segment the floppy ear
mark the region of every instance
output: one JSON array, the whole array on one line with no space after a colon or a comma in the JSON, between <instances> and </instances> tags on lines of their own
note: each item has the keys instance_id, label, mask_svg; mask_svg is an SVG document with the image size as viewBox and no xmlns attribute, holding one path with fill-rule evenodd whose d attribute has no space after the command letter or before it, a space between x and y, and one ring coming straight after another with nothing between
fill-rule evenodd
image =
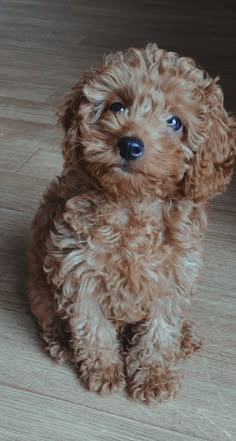
<instances>
[{"instance_id":1,"label":"floppy ear","mask_svg":"<svg viewBox=\"0 0 236 441\"><path fill-rule=\"evenodd\" d=\"M82 99L83 93L82 94L83 86L82 80L73 87L70 93L65 96L64 102L59 109L57 113L58 119L58 124L63 128L65 133L63 142L62 147L62 152L64 160L64 168L68 169L72 167L74 163L78 160L79 156L79 110Z\"/></svg>"},{"instance_id":2,"label":"floppy ear","mask_svg":"<svg viewBox=\"0 0 236 441\"><path fill-rule=\"evenodd\" d=\"M223 94L221 89L216 83L216 81L212 81L201 93L203 102L203 106L204 112L201 137L202 135L202 140L198 148L191 161L189 170L186 174L184 182L185 188L185 196L196 201L205 201L209 198L224 191L225 187L230 181L234 164L236 157L236 121L228 115L223 105Z\"/></svg>"}]
</instances>

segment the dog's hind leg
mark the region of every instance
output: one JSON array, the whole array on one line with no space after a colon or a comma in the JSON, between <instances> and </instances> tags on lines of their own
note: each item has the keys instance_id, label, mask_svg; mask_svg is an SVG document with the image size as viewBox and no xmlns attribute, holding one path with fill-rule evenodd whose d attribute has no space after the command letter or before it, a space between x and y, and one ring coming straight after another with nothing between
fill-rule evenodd
<instances>
[{"instance_id":1,"label":"dog's hind leg","mask_svg":"<svg viewBox=\"0 0 236 441\"><path fill-rule=\"evenodd\" d=\"M55 317L53 322L48 323L43 321L43 323L39 321L40 326L42 331L41 334L45 349L50 355L53 359L60 363L65 361L71 358L70 349L69 351L68 345L65 340L65 338L63 322Z\"/></svg>"},{"instance_id":2,"label":"dog's hind leg","mask_svg":"<svg viewBox=\"0 0 236 441\"><path fill-rule=\"evenodd\" d=\"M65 338L65 333L64 324L62 320L58 318L54 309L53 299L48 292L49 288L48 286L43 286L43 285L34 287L31 282L29 291L29 295L31 306L31 310L33 314L37 320L39 325L41 329L41 336L44 343L45 350L49 353L52 358L57 361L60 362L67 360L70 356L70 352L66 343Z\"/></svg>"}]
</instances>

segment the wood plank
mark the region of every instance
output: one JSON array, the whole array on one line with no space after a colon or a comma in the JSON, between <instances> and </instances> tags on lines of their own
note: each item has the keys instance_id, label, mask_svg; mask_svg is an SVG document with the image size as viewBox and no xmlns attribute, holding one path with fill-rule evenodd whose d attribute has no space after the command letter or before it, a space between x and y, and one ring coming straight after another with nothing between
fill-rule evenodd
<instances>
[{"instance_id":1,"label":"wood plank","mask_svg":"<svg viewBox=\"0 0 236 441\"><path fill-rule=\"evenodd\" d=\"M0 387L0 391L5 403L4 408L0 403L0 410L3 417L2 429L1 433L3 437L4 441L29 441L29 436L31 441L57 441L61 440L66 441L109 441L147 441L147 435L149 441L191 441L204 440L205 438L188 435L159 428L149 423L142 423L112 414L108 414L85 406L78 405L76 406L68 400L61 400L32 393L28 391L14 389L5 385ZM11 418L13 413L14 419Z\"/></svg>"},{"instance_id":2,"label":"wood plank","mask_svg":"<svg viewBox=\"0 0 236 441\"><path fill-rule=\"evenodd\" d=\"M43 149L39 149L34 155L27 160L17 172L22 175L27 176L38 177L48 179L52 179L56 176L61 174L63 162L62 157L60 151L56 152L52 151L50 152Z\"/></svg>"}]
</instances>

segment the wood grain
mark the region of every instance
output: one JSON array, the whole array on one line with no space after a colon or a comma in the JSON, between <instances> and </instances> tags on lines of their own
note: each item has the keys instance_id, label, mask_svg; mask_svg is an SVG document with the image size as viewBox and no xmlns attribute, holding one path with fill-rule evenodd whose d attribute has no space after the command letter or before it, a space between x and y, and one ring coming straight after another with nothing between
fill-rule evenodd
<instances>
[{"instance_id":1,"label":"wood grain","mask_svg":"<svg viewBox=\"0 0 236 441\"><path fill-rule=\"evenodd\" d=\"M236 8L234 1L209 0L196 2L167 0L124 1L94 0L0 0L0 186L1 190L0 201L0 388L0 441L156 441L227 441L236 439L236 242L236 177L225 194L215 199L209 206L209 227L206 240L205 272L194 300L192 316L205 340L204 350L184 365L185 378L180 396L170 403L149 407L129 401L125 392L102 398L83 389L73 369L68 365L59 366L51 361L42 350L36 325L30 314L26 296L27 262L25 251L28 243L30 223L42 193L50 179L60 171L62 162L60 152L61 132L56 126L55 112L61 98L78 79L82 71L95 63L104 53L129 46L142 46L149 41L157 41L160 46L192 56L213 75L220 75L228 110L235 111L236 95L235 81L236 67L235 55L236 43L235 20Z\"/></svg>"}]
</instances>

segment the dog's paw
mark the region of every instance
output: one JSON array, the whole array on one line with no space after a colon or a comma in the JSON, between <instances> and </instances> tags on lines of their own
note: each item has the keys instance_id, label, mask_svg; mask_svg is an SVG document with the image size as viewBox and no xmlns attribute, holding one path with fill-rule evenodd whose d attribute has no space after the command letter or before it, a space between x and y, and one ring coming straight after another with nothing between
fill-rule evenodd
<instances>
[{"instance_id":1,"label":"dog's paw","mask_svg":"<svg viewBox=\"0 0 236 441\"><path fill-rule=\"evenodd\" d=\"M109 394L116 391L121 388L124 382L124 378L123 367L121 364L112 364L112 365L105 367L100 366L96 368L81 370L81 379L85 385L90 391L99 393L103 395Z\"/></svg>"},{"instance_id":2,"label":"dog's paw","mask_svg":"<svg viewBox=\"0 0 236 441\"><path fill-rule=\"evenodd\" d=\"M145 366L139 368L132 376L128 377L129 395L135 400L141 401L147 403L149 403L157 399L159 402L164 401L172 397L175 397L180 387L180 376L177 371L171 369L162 365L161 363L154 364Z\"/></svg>"},{"instance_id":3,"label":"dog's paw","mask_svg":"<svg viewBox=\"0 0 236 441\"><path fill-rule=\"evenodd\" d=\"M202 349L203 343L203 339L199 337L195 330L193 326L190 322L184 322L182 329L182 337L179 351L177 354L176 358L183 359L188 358L192 357L191 356L194 352L198 352Z\"/></svg>"}]
</instances>

